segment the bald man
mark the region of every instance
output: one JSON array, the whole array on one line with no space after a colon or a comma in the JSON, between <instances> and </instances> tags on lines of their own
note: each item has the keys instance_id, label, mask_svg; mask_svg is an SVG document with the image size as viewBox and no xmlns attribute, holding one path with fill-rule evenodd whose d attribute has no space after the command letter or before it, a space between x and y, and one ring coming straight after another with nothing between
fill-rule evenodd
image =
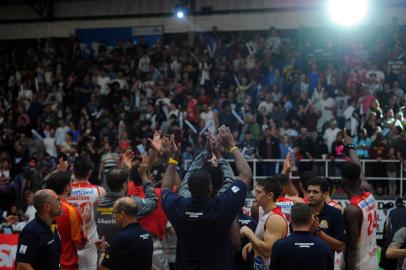
<instances>
[{"instance_id":1,"label":"bald man","mask_svg":"<svg viewBox=\"0 0 406 270\"><path fill-rule=\"evenodd\" d=\"M61 243L59 234L54 223L56 217L61 215L61 202L59 196L53 191L49 189L38 190L34 195L33 204L37 212L35 218L25 226L19 237L16 259L16 269L19 270L46 269L53 270L59 269L59 263L61 251Z\"/></svg>"},{"instance_id":2,"label":"bald man","mask_svg":"<svg viewBox=\"0 0 406 270\"><path fill-rule=\"evenodd\" d=\"M113 206L113 215L117 225L120 227L121 231L115 235L110 246L106 241L100 240L96 242L97 247L101 254L99 261L99 269L104 270L128 269L151 270L152 264L153 243L151 235L146 231L140 227L137 218L138 215L136 202L132 199L128 197L123 197L116 201Z\"/></svg>"}]
</instances>

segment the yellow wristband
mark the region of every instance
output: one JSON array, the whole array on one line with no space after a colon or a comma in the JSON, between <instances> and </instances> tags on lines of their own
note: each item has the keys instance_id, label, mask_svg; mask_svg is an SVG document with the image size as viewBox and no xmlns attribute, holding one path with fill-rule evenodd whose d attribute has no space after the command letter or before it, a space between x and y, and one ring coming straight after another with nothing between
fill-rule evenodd
<instances>
[{"instance_id":1,"label":"yellow wristband","mask_svg":"<svg viewBox=\"0 0 406 270\"><path fill-rule=\"evenodd\" d=\"M236 146L232 147L229 151L229 153L231 153L236 150L238 150L238 148L239 147Z\"/></svg>"},{"instance_id":2,"label":"yellow wristband","mask_svg":"<svg viewBox=\"0 0 406 270\"><path fill-rule=\"evenodd\" d=\"M178 165L178 161L172 158L169 158L168 163L169 164Z\"/></svg>"}]
</instances>

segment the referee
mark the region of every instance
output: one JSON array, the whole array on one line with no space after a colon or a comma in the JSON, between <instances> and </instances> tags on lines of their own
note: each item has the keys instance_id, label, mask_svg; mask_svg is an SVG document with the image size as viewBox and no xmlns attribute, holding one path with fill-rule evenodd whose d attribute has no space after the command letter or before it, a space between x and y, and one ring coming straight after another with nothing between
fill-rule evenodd
<instances>
[{"instance_id":1,"label":"referee","mask_svg":"<svg viewBox=\"0 0 406 270\"><path fill-rule=\"evenodd\" d=\"M45 269L50 270L59 269L59 263L61 251L61 243L58 231L53 223L56 217L61 214L61 204L60 199L56 193L49 189L44 189L36 192L33 201L34 206L37 211L36 217L25 226L19 237L16 259L16 269L19 270Z\"/></svg>"}]
</instances>

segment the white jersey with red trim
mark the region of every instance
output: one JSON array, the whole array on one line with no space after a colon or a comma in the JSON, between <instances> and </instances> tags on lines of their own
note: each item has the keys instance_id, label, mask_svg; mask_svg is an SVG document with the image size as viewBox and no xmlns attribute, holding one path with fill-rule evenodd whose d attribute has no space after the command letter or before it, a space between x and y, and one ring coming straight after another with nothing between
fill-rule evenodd
<instances>
[{"instance_id":1,"label":"white jersey with red trim","mask_svg":"<svg viewBox=\"0 0 406 270\"><path fill-rule=\"evenodd\" d=\"M282 196L278 198L276 203L278 207L280 207L288 222L290 222L290 217L291 209L294 204L294 202L293 200L283 196Z\"/></svg>"},{"instance_id":2,"label":"white jersey with red trim","mask_svg":"<svg viewBox=\"0 0 406 270\"><path fill-rule=\"evenodd\" d=\"M374 197L370 192L364 192L360 195L356 196L351 199L350 204L356 206L362 210L363 219L358 246L357 255L356 266L358 270L378 270L378 264L376 256L377 246L376 242L377 220L377 205L376 201Z\"/></svg>"},{"instance_id":3,"label":"white jersey with red trim","mask_svg":"<svg viewBox=\"0 0 406 270\"><path fill-rule=\"evenodd\" d=\"M289 198L289 197L284 196L280 196L277 200L276 205L281 208L288 222L290 222L291 209L295 202L294 200ZM308 203L306 198L303 199L303 200L306 205Z\"/></svg>"},{"instance_id":4,"label":"white jersey with red trim","mask_svg":"<svg viewBox=\"0 0 406 270\"><path fill-rule=\"evenodd\" d=\"M97 185L93 185L87 181L77 181L71 184L71 194L68 199L69 203L74 206L78 209L82 217L84 225L87 225L87 235L88 241L86 245L82 250L78 250L79 264L79 269L89 270L93 270L97 269L97 249L94 243L99 239L96 225L94 215L94 209L95 205L100 197L99 187Z\"/></svg>"},{"instance_id":5,"label":"white jersey with red trim","mask_svg":"<svg viewBox=\"0 0 406 270\"><path fill-rule=\"evenodd\" d=\"M287 236L288 232L288 222L281 208L277 206L269 212L265 214L262 208L260 206L259 211L259 218L257 226L255 232L255 234L259 239L264 240L264 236L266 228L266 223L270 216L274 215L278 215L282 217L285 221L286 223L286 232L284 236L285 237ZM269 269L270 261L270 257L264 257L260 255L255 252L254 261L254 269L257 270L262 270Z\"/></svg>"}]
</instances>

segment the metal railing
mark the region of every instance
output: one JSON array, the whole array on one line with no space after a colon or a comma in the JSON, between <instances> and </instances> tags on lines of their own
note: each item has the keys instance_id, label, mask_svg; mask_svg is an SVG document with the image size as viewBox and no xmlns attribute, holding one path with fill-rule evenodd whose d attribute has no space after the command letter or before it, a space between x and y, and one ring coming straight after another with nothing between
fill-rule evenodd
<instances>
[{"instance_id":1,"label":"metal railing","mask_svg":"<svg viewBox=\"0 0 406 270\"><path fill-rule=\"evenodd\" d=\"M400 181L400 186L399 190L401 198L402 197L403 191L404 167L402 162L398 160L383 160L361 159L361 163L363 172L366 173L366 164L369 163L375 164L392 163L400 164L398 173L399 177L377 177L365 175L368 181L378 181L376 180L385 181ZM324 174L318 176L328 177L331 179L339 179L342 177L335 175L331 175L331 168L336 165L334 164L346 162L346 159L337 159L333 160L327 159L301 159L300 161L296 161L297 164L302 163L311 163L317 166L322 166L324 170ZM268 177L270 175L258 175L258 164L269 163L275 163L275 171L280 171L283 163L283 159L246 159L251 166L254 180ZM183 163L185 170L188 166L193 160L184 160ZM294 175L294 172L292 175L292 179L299 179L299 176ZM230 159L227 159L227 162L234 163L234 160Z\"/></svg>"}]
</instances>

